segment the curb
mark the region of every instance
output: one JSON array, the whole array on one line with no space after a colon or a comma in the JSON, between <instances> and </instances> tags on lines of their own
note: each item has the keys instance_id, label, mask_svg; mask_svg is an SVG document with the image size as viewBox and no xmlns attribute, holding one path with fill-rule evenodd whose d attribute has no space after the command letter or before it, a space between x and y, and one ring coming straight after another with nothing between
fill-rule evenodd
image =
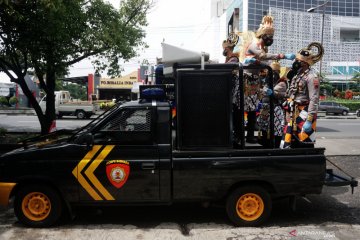
<instances>
[{"instance_id":1,"label":"curb","mask_svg":"<svg viewBox=\"0 0 360 240\"><path fill-rule=\"evenodd\" d=\"M17 115L21 114L26 115L36 115L35 110L31 109L1 109L0 112L0 114L11 115Z\"/></svg>"}]
</instances>

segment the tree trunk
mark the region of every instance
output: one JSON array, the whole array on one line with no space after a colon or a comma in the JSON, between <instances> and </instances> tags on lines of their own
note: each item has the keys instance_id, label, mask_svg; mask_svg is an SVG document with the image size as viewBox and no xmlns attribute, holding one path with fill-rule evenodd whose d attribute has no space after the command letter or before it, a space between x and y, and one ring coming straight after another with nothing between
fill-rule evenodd
<instances>
[{"instance_id":1,"label":"tree trunk","mask_svg":"<svg viewBox=\"0 0 360 240\"><path fill-rule=\"evenodd\" d=\"M48 93L47 91L46 106L45 118L48 125L47 126L46 133L47 133L51 130L50 128L52 124L52 122L56 120L55 105L55 93L54 95L55 87L55 80L56 76L54 71L48 71L46 75L46 82Z\"/></svg>"},{"instance_id":2,"label":"tree trunk","mask_svg":"<svg viewBox=\"0 0 360 240\"><path fill-rule=\"evenodd\" d=\"M48 121L46 121L46 118L42 112L41 108L39 104L28 87L26 83L24 76L23 78L18 80L17 82L20 86L23 92L28 99L30 103L34 109L36 113L40 123L41 129L41 133L42 135L48 133L48 130L50 126L51 122L50 121L50 125Z\"/></svg>"}]
</instances>

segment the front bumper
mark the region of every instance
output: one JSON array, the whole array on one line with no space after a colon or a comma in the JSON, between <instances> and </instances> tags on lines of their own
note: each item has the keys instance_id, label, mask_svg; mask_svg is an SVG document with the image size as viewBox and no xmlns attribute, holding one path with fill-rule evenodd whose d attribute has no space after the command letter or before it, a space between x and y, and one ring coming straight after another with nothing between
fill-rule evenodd
<instances>
[{"instance_id":1,"label":"front bumper","mask_svg":"<svg viewBox=\"0 0 360 240\"><path fill-rule=\"evenodd\" d=\"M0 205L3 206L8 206L9 202L10 195L12 191L16 184L17 183L6 183L0 182Z\"/></svg>"}]
</instances>

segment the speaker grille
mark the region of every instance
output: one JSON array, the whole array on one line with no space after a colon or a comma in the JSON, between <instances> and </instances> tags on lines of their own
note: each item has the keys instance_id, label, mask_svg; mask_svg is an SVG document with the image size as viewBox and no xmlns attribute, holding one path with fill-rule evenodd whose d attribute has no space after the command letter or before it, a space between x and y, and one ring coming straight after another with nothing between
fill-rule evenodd
<instances>
[{"instance_id":1,"label":"speaker grille","mask_svg":"<svg viewBox=\"0 0 360 240\"><path fill-rule=\"evenodd\" d=\"M180 69L177 73L177 80L176 84L177 100L178 146L179 149L216 147L232 147L231 110L231 86L232 72L228 70L193 70L189 71Z\"/></svg>"}]
</instances>

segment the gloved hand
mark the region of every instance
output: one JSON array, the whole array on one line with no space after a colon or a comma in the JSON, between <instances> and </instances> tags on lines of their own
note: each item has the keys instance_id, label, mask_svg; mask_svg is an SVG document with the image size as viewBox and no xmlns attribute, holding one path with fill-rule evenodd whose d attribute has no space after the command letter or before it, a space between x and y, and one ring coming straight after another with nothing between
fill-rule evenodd
<instances>
[{"instance_id":1,"label":"gloved hand","mask_svg":"<svg viewBox=\"0 0 360 240\"><path fill-rule=\"evenodd\" d=\"M284 58L288 60L294 60L295 58L295 54L291 54L293 53L289 54L284 54L285 57Z\"/></svg>"},{"instance_id":2,"label":"gloved hand","mask_svg":"<svg viewBox=\"0 0 360 240\"><path fill-rule=\"evenodd\" d=\"M259 102L255 111L260 111L260 110L262 107L262 102Z\"/></svg>"},{"instance_id":3,"label":"gloved hand","mask_svg":"<svg viewBox=\"0 0 360 240\"><path fill-rule=\"evenodd\" d=\"M256 61L256 59L254 58L246 58L244 61L245 64L249 64L257 62Z\"/></svg>"},{"instance_id":4,"label":"gloved hand","mask_svg":"<svg viewBox=\"0 0 360 240\"><path fill-rule=\"evenodd\" d=\"M265 91L265 93L268 97L269 96L273 95L273 91L269 88L268 87Z\"/></svg>"},{"instance_id":5,"label":"gloved hand","mask_svg":"<svg viewBox=\"0 0 360 240\"><path fill-rule=\"evenodd\" d=\"M311 132L312 128L312 122L308 120L304 123L304 124L302 128L303 128L303 131L307 133Z\"/></svg>"}]
</instances>

